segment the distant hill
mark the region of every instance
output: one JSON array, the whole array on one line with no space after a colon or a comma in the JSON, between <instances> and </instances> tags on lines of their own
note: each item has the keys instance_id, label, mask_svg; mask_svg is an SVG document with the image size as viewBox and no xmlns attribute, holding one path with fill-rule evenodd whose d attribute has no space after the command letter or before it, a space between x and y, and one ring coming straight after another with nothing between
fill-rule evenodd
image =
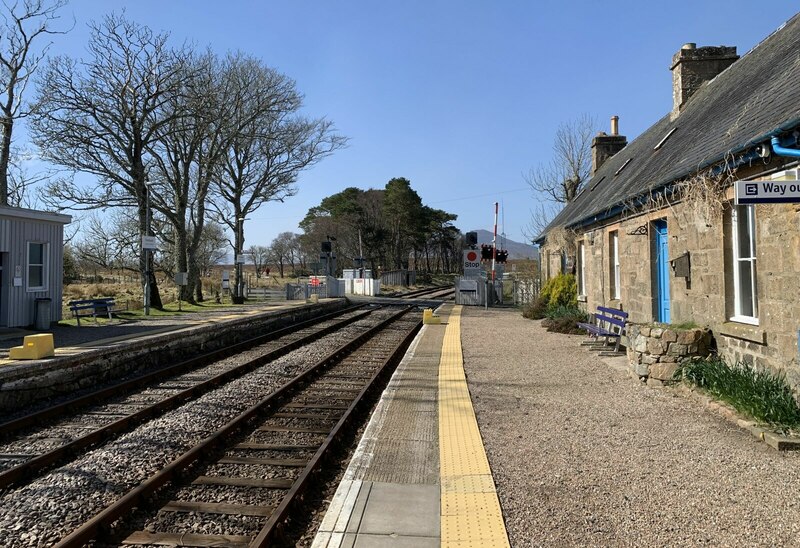
<instances>
[{"instance_id":1,"label":"distant hill","mask_svg":"<svg viewBox=\"0 0 800 548\"><path fill-rule=\"evenodd\" d=\"M498 235L497 243L499 247L503 247L509 251L509 259L534 259L538 260L539 257L538 248L531 245L514 241L507 238L503 241L500 235ZM478 237L478 244L491 244L493 237L493 233L486 230L476 230Z\"/></svg>"}]
</instances>

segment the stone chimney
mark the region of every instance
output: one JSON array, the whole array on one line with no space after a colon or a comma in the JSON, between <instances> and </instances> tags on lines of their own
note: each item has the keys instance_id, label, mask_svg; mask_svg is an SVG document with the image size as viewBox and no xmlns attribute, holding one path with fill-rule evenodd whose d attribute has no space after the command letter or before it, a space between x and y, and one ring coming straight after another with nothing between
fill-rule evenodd
<instances>
[{"instance_id":1,"label":"stone chimney","mask_svg":"<svg viewBox=\"0 0 800 548\"><path fill-rule=\"evenodd\" d=\"M671 70L673 75L673 105L672 116L676 116L694 93L706 82L712 79L736 61L739 57L736 52L736 47L721 46L717 47L711 46L697 48L695 43L688 43L683 45L679 51L672 58Z\"/></svg>"},{"instance_id":2,"label":"stone chimney","mask_svg":"<svg viewBox=\"0 0 800 548\"><path fill-rule=\"evenodd\" d=\"M595 174L602 164L622 149L627 145L627 140L625 136L618 135L618 116L611 116L611 135L608 135L604 132L600 132L592 141L591 147L592 151L592 176Z\"/></svg>"}]
</instances>

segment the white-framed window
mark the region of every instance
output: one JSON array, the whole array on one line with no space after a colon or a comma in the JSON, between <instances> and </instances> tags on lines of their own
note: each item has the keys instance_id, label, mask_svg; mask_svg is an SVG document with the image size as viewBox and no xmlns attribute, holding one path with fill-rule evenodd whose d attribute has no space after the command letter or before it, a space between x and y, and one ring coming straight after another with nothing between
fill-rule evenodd
<instances>
[{"instance_id":1,"label":"white-framed window","mask_svg":"<svg viewBox=\"0 0 800 548\"><path fill-rule=\"evenodd\" d=\"M576 271L578 295L582 296L586 296L585 275L585 244L582 240L578 242L578 247Z\"/></svg>"},{"instance_id":2,"label":"white-framed window","mask_svg":"<svg viewBox=\"0 0 800 548\"><path fill-rule=\"evenodd\" d=\"M48 244L40 242L28 242L27 249L27 291L42 291L47 290L47 285L48 267L47 263L48 249Z\"/></svg>"},{"instance_id":3,"label":"white-framed window","mask_svg":"<svg viewBox=\"0 0 800 548\"><path fill-rule=\"evenodd\" d=\"M732 263L734 290L734 315L730 320L749 324L758 325L758 307L757 282L755 227L755 205L734 205L731 210Z\"/></svg>"},{"instance_id":4,"label":"white-framed window","mask_svg":"<svg viewBox=\"0 0 800 548\"><path fill-rule=\"evenodd\" d=\"M611 231L609 234L609 263L610 285L610 297L612 300L616 300L620 299L620 275L619 252L619 231Z\"/></svg>"}]
</instances>

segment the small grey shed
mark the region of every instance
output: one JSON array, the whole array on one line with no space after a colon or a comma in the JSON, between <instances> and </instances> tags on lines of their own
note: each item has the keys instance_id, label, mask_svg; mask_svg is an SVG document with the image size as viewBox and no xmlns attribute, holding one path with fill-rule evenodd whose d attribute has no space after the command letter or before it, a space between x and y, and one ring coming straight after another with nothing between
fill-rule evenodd
<instances>
[{"instance_id":1,"label":"small grey shed","mask_svg":"<svg viewBox=\"0 0 800 548\"><path fill-rule=\"evenodd\" d=\"M0 206L0 327L26 327L34 324L37 299L42 300L50 299L50 321L61 320L61 304L63 292L63 281L64 226L71 222L71 216L49 212L14 207Z\"/></svg>"}]
</instances>

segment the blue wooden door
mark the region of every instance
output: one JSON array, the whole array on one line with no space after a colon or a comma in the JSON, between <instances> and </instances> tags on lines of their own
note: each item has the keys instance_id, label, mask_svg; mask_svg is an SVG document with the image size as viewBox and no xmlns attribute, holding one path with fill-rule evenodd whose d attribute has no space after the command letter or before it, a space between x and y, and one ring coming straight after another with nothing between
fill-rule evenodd
<instances>
[{"instance_id":1,"label":"blue wooden door","mask_svg":"<svg viewBox=\"0 0 800 548\"><path fill-rule=\"evenodd\" d=\"M655 239L655 243L654 247L656 263L656 287L657 291L656 300L656 321L664 323L670 323L670 295L668 253L667 223L664 219L654 222Z\"/></svg>"}]
</instances>

